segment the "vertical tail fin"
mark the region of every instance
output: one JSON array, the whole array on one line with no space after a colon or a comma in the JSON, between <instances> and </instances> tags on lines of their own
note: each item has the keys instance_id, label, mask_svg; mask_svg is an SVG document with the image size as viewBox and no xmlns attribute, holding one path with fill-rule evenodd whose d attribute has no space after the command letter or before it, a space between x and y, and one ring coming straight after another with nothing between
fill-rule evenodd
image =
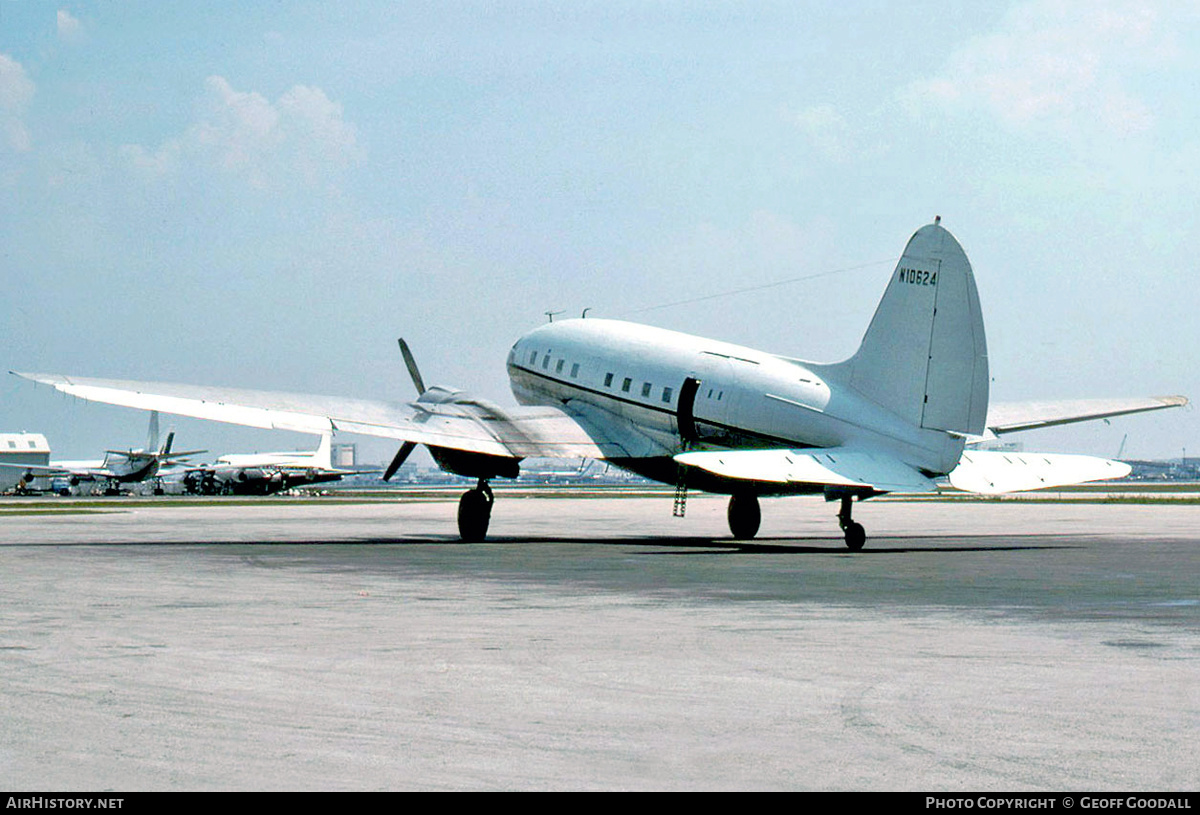
<instances>
[{"instance_id":1,"label":"vertical tail fin","mask_svg":"<svg viewBox=\"0 0 1200 815\"><path fill-rule=\"evenodd\" d=\"M314 459L313 463L317 466L324 469L333 469L332 460L332 433L322 433L320 443L314 454Z\"/></svg>"},{"instance_id":2,"label":"vertical tail fin","mask_svg":"<svg viewBox=\"0 0 1200 815\"><path fill-rule=\"evenodd\" d=\"M159 411L151 411L148 428L148 437L145 449L147 453L153 453L159 451Z\"/></svg>"},{"instance_id":3,"label":"vertical tail fin","mask_svg":"<svg viewBox=\"0 0 1200 815\"><path fill-rule=\"evenodd\" d=\"M988 397L988 363L982 315L973 273L965 252L952 234L936 223L921 228L911 237L856 354L844 364L850 384L869 399L920 428L978 435L985 429Z\"/></svg>"}]
</instances>

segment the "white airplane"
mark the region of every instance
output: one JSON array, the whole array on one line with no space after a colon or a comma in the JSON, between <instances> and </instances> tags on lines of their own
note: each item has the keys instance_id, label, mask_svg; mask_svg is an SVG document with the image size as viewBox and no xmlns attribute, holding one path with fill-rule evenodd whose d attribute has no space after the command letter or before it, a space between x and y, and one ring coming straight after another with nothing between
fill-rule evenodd
<instances>
[{"instance_id":1,"label":"white airplane","mask_svg":"<svg viewBox=\"0 0 1200 815\"><path fill-rule=\"evenodd\" d=\"M122 483L138 483L158 477L161 467L186 463L184 459L188 456L206 452L202 450L192 451L172 452L175 432L169 432L165 442L159 448L159 411L151 411L146 449L131 449L127 451L107 450L104 460L52 461L47 465L0 464L3 467L24 469L21 485L26 485L38 478L65 477L73 487L84 481L104 481L106 495L118 495ZM154 492L161 494L161 484Z\"/></svg>"},{"instance_id":2,"label":"white airplane","mask_svg":"<svg viewBox=\"0 0 1200 815\"><path fill-rule=\"evenodd\" d=\"M852 502L889 492L929 492L943 475L959 489L992 494L1124 476L1130 469L1123 463L1085 456L978 451L967 446L996 434L1187 404L1183 396L995 406L989 413L987 353L982 316L972 269L958 241L935 220L911 237L856 354L838 364L817 364L653 327L603 319L577 319L547 323L518 339L506 360L513 393L523 407L505 408L455 389L426 387L406 343L399 341L419 398L406 403L171 384L88 379L49 374L17 374L84 399L246 425L318 433L337 431L393 438L404 442L384 476L388 479L418 444L425 444L442 469L478 480L459 502L458 526L464 541L484 540L492 511L491 479L516 477L523 457L596 458L676 487L676 510L684 508L687 488L731 495L727 517L735 538L753 538L760 524L759 496L814 493L841 504L838 517L848 548L859 550L867 539L863 527L852 519Z\"/></svg>"},{"instance_id":3,"label":"white airplane","mask_svg":"<svg viewBox=\"0 0 1200 815\"><path fill-rule=\"evenodd\" d=\"M308 452L301 451L247 454L228 454L220 457L212 464L187 469L182 480L188 492L209 494L268 495L295 487L340 480L344 476L364 472L334 468L332 464L332 433L322 433L318 449Z\"/></svg>"}]
</instances>

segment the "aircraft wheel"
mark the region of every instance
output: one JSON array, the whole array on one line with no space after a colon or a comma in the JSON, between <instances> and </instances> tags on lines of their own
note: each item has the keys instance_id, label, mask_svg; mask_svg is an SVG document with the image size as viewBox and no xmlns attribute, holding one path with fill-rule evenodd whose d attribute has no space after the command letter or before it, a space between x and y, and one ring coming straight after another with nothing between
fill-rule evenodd
<instances>
[{"instance_id":1,"label":"aircraft wheel","mask_svg":"<svg viewBox=\"0 0 1200 815\"><path fill-rule=\"evenodd\" d=\"M731 533L735 539L753 539L759 530L761 520L761 513L758 498L755 494L733 494L730 499L727 516Z\"/></svg>"},{"instance_id":2,"label":"aircraft wheel","mask_svg":"<svg viewBox=\"0 0 1200 815\"><path fill-rule=\"evenodd\" d=\"M866 540L866 535L864 527L860 524L856 522L849 522L844 531L846 545L852 551L858 551L862 549Z\"/></svg>"},{"instance_id":3,"label":"aircraft wheel","mask_svg":"<svg viewBox=\"0 0 1200 815\"><path fill-rule=\"evenodd\" d=\"M457 519L461 539L465 542L483 542L486 538L493 500L489 492L477 488L464 493L460 500Z\"/></svg>"}]
</instances>

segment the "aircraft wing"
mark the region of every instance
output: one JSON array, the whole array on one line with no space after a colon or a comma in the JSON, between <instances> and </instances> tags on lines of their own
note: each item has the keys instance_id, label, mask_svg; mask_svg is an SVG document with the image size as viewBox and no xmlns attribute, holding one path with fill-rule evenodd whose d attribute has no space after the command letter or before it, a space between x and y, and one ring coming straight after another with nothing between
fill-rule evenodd
<instances>
[{"instance_id":1,"label":"aircraft wing","mask_svg":"<svg viewBox=\"0 0 1200 815\"><path fill-rule=\"evenodd\" d=\"M935 487L934 482L900 460L880 452L837 447L816 450L775 449L753 450L700 451L677 454L674 458L678 463L698 468L721 478L756 483L791 490L813 492L829 487L880 492L932 492Z\"/></svg>"},{"instance_id":2,"label":"aircraft wing","mask_svg":"<svg viewBox=\"0 0 1200 815\"><path fill-rule=\"evenodd\" d=\"M12 463L8 463L0 462L0 468L11 469L17 469L41 477L48 477L73 474L71 470L58 467L43 465Z\"/></svg>"},{"instance_id":3,"label":"aircraft wing","mask_svg":"<svg viewBox=\"0 0 1200 815\"><path fill-rule=\"evenodd\" d=\"M39 477L71 476L85 480L93 480L97 478L104 478L115 477L115 473L104 467L86 467L88 468L12 463L0 463L0 468L19 469Z\"/></svg>"},{"instance_id":4,"label":"aircraft wing","mask_svg":"<svg viewBox=\"0 0 1200 815\"><path fill-rule=\"evenodd\" d=\"M266 429L282 429L314 434L345 432L402 440L432 446L505 457L596 458L622 457L631 454L602 423L555 407L525 407L503 408L481 400L462 399L448 402L398 402L178 384L72 377L54 374L11 372L82 399Z\"/></svg>"},{"instance_id":5,"label":"aircraft wing","mask_svg":"<svg viewBox=\"0 0 1200 815\"><path fill-rule=\"evenodd\" d=\"M1162 396L1158 397L1023 402L1017 403L994 403L989 408L986 424L987 428L996 435L1090 420L1103 419L1129 414L1183 406L1188 404L1188 398L1181 396Z\"/></svg>"},{"instance_id":6,"label":"aircraft wing","mask_svg":"<svg viewBox=\"0 0 1200 815\"><path fill-rule=\"evenodd\" d=\"M1123 462L1089 456L1064 454L1020 453L967 450L963 455L958 465L949 475L950 484L960 490L991 495L1069 485L1124 477L1131 472L1131 467Z\"/></svg>"}]
</instances>

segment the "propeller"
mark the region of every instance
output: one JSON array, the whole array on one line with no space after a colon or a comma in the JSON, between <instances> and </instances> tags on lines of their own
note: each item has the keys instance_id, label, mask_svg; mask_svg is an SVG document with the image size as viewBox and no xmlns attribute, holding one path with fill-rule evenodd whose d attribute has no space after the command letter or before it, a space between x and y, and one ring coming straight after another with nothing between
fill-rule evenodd
<instances>
[{"instance_id":1,"label":"propeller","mask_svg":"<svg viewBox=\"0 0 1200 815\"><path fill-rule=\"evenodd\" d=\"M397 340L406 366L417 392L418 398L426 392L426 387L414 357L405 339L401 338ZM382 477L386 483L399 469L417 446L415 442L405 441L385 471Z\"/></svg>"},{"instance_id":2,"label":"propeller","mask_svg":"<svg viewBox=\"0 0 1200 815\"><path fill-rule=\"evenodd\" d=\"M404 442L387 468L383 475L383 480L388 482L417 446L416 442Z\"/></svg>"},{"instance_id":3,"label":"propeller","mask_svg":"<svg viewBox=\"0 0 1200 815\"><path fill-rule=\"evenodd\" d=\"M404 339L400 338L398 343L407 368L417 391L418 397L422 395L427 390L422 377L417 366L415 359L408 345Z\"/></svg>"}]
</instances>

